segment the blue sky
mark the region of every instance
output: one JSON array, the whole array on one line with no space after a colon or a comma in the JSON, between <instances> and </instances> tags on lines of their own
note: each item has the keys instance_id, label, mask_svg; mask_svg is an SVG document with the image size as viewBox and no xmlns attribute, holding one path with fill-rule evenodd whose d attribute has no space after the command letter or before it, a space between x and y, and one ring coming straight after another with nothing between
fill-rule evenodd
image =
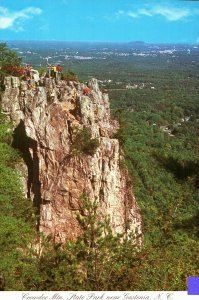
<instances>
[{"instance_id":1,"label":"blue sky","mask_svg":"<svg viewBox=\"0 0 199 300\"><path fill-rule=\"evenodd\" d=\"M122 42L136 41L173 43L199 43L199 1L152 0L148 1L142 0L0 0L0 40L51 40L74 41L99 41Z\"/></svg>"}]
</instances>

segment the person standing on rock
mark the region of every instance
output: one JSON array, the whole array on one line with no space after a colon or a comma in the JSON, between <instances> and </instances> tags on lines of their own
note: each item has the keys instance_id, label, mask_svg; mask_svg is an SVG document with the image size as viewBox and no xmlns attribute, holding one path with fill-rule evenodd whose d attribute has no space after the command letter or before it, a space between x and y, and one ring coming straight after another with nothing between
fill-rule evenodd
<instances>
[{"instance_id":1,"label":"person standing on rock","mask_svg":"<svg viewBox=\"0 0 199 300\"><path fill-rule=\"evenodd\" d=\"M55 65L52 67L53 73L52 71L53 75L53 78L57 78L57 69Z\"/></svg>"},{"instance_id":2,"label":"person standing on rock","mask_svg":"<svg viewBox=\"0 0 199 300\"><path fill-rule=\"evenodd\" d=\"M27 64L25 68L26 72L26 76L29 78L31 78L31 73L32 67L31 66Z\"/></svg>"},{"instance_id":3,"label":"person standing on rock","mask_svg":"<svg viewBox=\"0 0 199 300\"><path fill-rule=\"evenodd\" d=\"M57 72L58 77L57 75L58 78L56 79L61 79L62 75L62 69L61 65L58 64L56 68Z\"/></svg>"}]
</instances>

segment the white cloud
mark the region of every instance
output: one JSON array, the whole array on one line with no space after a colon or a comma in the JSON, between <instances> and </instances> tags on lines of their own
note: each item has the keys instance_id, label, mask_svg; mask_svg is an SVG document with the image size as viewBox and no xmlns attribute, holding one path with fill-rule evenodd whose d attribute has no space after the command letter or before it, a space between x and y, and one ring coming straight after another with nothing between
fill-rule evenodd
<instances>
[{"instance_id":1,"label":"white cloud","mask_svg":"<svg viewBox=\"0 0 199 300\"><path fill-rule=\"evenodd\" d=\"M133 12L129 12L125 14L128 14L126 15L133 18L137 18L138 16L139 15Z\"/></svg>"},{"instance_id":2,"label":"white cloud","mask_svg":"<svg viewBox=\"0 0 199 300\"><path fill-rule=\"evenodd\" d=\"M151 17L156 16L161 16L165 18L167 20L172 22L182 20L194 14L199 13L195 11L191 11L190 9L184 8L178 8L162 6L156 6L152 8L141 8L134 11L131 11L125 12L121 10L119 10L116 14L117 17L127 16L133 18L137 18L143 16Z\"/></svg>"},{"instance_id":3,"label":"white cloud","mask_svg":"<svg viewBox=\"0 0 199 300\"><path fill-rule=\"evenodd\" d=\"M2 7L0 7L0 29L13 29L16 31L22 31L23 29L22 25L21 27L21 22L25 21L24 20L32 18L34 15L38 15L42 13L42 10L39 8L33 7L29 7L19 11L11 12L6 8Z\"/></svg>"},{"instance_id":4,"label":"white cloud","mask_svg":"<svg viewBox=\"0 0 199 300\"><path fill-rule=\"evenodd\" d=\"M119 10L118 13L120 15L124 14L124 11L123 10Z\"/></svg>"},{"instance_id":5,"label":"white cloud","mask_svg":"<svg viewBox=\"0 0 199 300\"><path fill-rule=\"evenodd\" d=\"M0 15L0 29L5 29L11 27L13 24L13 20L11 18L7 17L1 17Z\"/></svg>"},{"instance_id":6,"label":"white cloud","mask_svg":"<svg viewBox=\"0 0 199 300\"><path fill-rule=\"evenodd\" d=\"M152 11L148 10L144 8L143 9L139 9L138 12L139 15L143 15L151 17L152 15L153 17L153 15Z\"/></svg>"},{"instance_id":7,"label":"white cloud","mask_svg":"<svg viewBox=\"0 0 199 300\"><path fill-rule=\"evenodd\" d=\"M121 15L125 15L125 12L123 10L119 10L114 14L114 18L115 16L117 18L123 16Z\"/></svg>"},{"instance_id":8,"label":"white cloud","mask_svg":"<svg viewBox=\"0 0 199 300\"><path fill-rule=\"evenodd\" d=\"M173 8L157 6L150 12L154 15L160 15L166 18L167 20L172 21L177 21L185 18L186 17L190 16L192 14L190 10L189 9L181 8Z\"/></svg>"}]
</instances>

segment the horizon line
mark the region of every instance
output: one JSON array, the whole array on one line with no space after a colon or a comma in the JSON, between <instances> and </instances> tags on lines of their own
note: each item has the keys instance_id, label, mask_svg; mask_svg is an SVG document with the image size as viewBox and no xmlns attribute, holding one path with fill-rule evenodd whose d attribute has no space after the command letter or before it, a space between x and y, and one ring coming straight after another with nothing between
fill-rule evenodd
<instances>
[{"instance_id":1,"label":"horizon line","mask_svg":"<svg viewBox=\"0 0 199 300\"><path fill-rule=\"evenodd\" d=\"M136 40L126 41L90 41L72 40L30 40L10 39L0 39L0 42L48 42L67 43L91 43L100 44L104 43L113 44L129 44L133 43L142 44L165 44L163 45L173 44L178 45L176 44L183 45L199 45L199 43L195 42L148 42Z\"/></svg>"}]
</instances>

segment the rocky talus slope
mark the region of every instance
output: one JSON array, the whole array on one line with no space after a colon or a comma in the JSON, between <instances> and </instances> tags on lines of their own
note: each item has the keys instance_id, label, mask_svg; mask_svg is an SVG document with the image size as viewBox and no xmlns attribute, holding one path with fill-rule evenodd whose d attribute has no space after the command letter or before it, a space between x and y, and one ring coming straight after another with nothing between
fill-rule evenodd
<instances>
[{"instance_id":1,"label":"rocky talus slope","mask_svg":"<svg viewBox=\"0 0 199 300\"><path fill-rule=\"evenodd\" d=\"M92 79L88 85L92 91L87 95L83 95L84 84L77 82L54 81L56 79L42 78L37 86L33 80L29 84L14 77L6 77L3 83L1 97L3 111L10 118L14 125L14 136L13 145L22 152L26 170L25 188L28 197L32 199L34 205L39 209L39 230L47 234L52 234L56 241L63 242L69 238L74 238L81 233L76 217L76 212L81 208L81 195L85 194L91 199L96 199L99 204L99 215L109 215L112 228L114 233L119 233L130 230L141 233L141 218L139 210L132 192L132 183L125 168L121 167L122 155L118 140L113 137L118 128L118 123L111 120L108 95L101 92L96 79ZM72 151L76 132L83 127L91 128L92 138L98 138L99 144L96 153L91 155L83 153L77 155Z\"/></svg>"}]
</instances>

